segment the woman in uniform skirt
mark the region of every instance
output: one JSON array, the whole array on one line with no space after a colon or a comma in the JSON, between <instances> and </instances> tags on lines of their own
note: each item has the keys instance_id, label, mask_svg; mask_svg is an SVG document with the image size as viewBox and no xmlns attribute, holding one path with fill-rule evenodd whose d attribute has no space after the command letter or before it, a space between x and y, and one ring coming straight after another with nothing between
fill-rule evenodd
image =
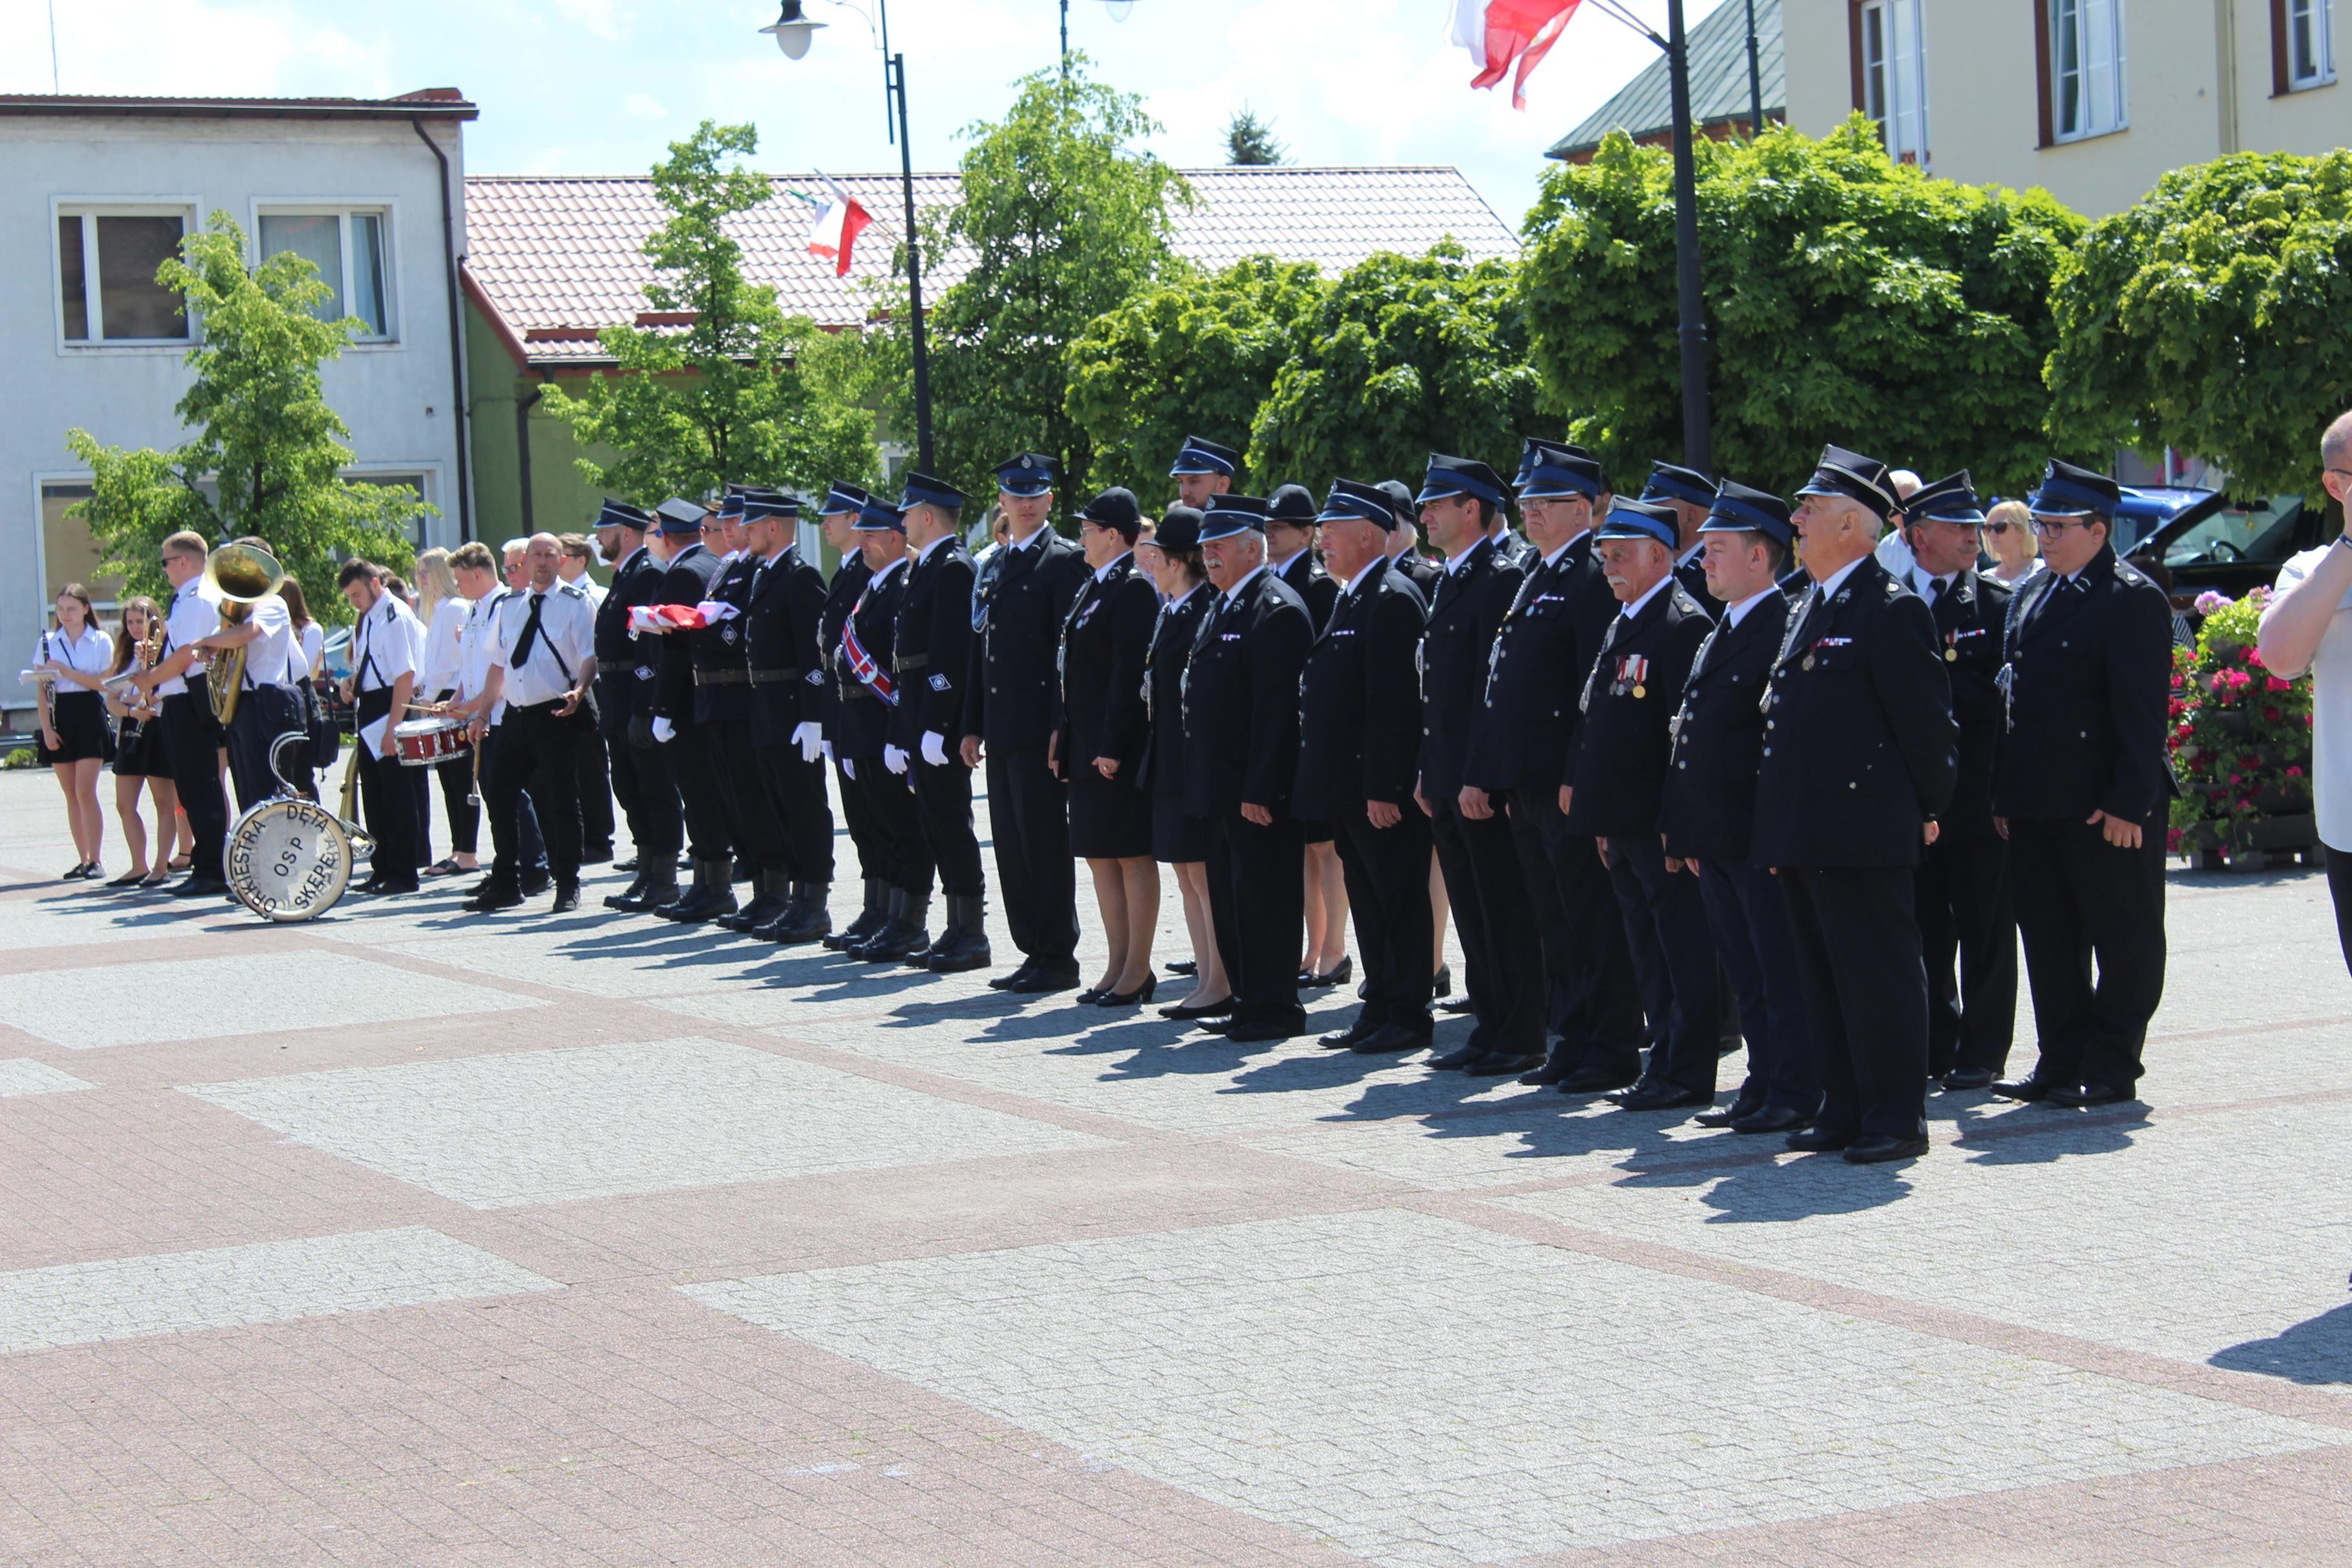
<instances>
[{"instance_id":1,"label":"woman in uniform skirt","mask_svg":"<svg viewBox=\"0 0 2352 1568\"><path fill-rule=\"evenodd\" d=\"M114 641L98 626L88 589L79 582L67 584L55 600L58 627L42 634L34 669L50 678L37 682L39 713L38 756L55 773L65 798L78 860L62 879L85 880L100 873L104 823L96 789L98 776L113 749L100 690L113 659Z\"/></svg>"},{"instance_id":2,"label":"woman in uniform skirt","mask_svg":"<svg viewBox=\"0 0 2352 1568\"><path fill-rule=\"evenodd\" d=\"M1202 819L1186 812L1184 801L1182 677L1197 631L1216 594L1207 580L1198 537L1200 511L1175 506L1163 517L1150 542L1139 544L1137 554L1155 578L1163 602L1146 652L1145 690L1150 721L1144 774L1151 808L1153 857L1171 867L1180 889L1194 960L1194 989L1182 1002L1160 1009L1164 1016L1211 1017L1229 1008L1232 992L1214 940L1207 889L1208 828Z\"/></svg>"},{"instance_id":3,"label":"woman in uniform skirt","mask_svg":"<svg viewBox=\"0 0 2352 1568\"><path fill-rule=\"evenodd\" d=\"M114 758L115 809L130 852L131 869L107 884L111 887L160 886L170 880L168 867L178 823L177 794L164 749L160 701L129 687L104 694L105 706L119 723ZM153 600L139 595L123 602L120 632L110 662L109 677L149 666L160 653L163 614ZM156 814L155 856L152 870L147 860L148 835L138 808L142 788L152 798Z\"/></svg>"},{"instance_id":4,"label":"woman in uniform skirt","mask_svg":"<svg viewBox=\"0 0 2352 1568\"><path fill-rule=\"evenodd\" d=\"M1076 1000L1108 1007L1132 1007L1149 1000L1156 988L1150 956L1159 907L1159 877L1152 856L1150 797L1138 785L1149 725L1142 695L1145 654L1158 611L1159 591L1134 562L1142 517L1131 493L1115 486L1097 497L1079 513L1081 545L1094 577L1083 585L1062 628L1059 654L1062 700L1052 758L1068 785L1071 849L1089 864L1108 949L1105 977Z\"/></svg>"}]
</instances>

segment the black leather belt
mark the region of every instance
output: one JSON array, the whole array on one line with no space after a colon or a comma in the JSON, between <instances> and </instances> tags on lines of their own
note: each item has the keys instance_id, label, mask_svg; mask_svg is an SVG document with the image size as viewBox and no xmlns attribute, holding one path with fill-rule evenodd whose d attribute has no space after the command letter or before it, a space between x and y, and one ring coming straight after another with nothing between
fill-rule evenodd
<instances>
[{"instance_id":1,"label":"black leather belt","mask_svg":"<svg viewBox=\"0 0 2352 1568\"><path fill-rule=\"evenodd\" d=\"M894 658L894 668L900 673L917 671L927 666L929 661L927 653L914 654L902 659Z\"/></svg>"},{"instance_id":2,"label":"black leather belt","mask_svg":"<svg viewBox=\"0 0 2352 1568\"><path fill-rule=\"evenodd\" d=\"M749 682L755 686L794 682L800 678L801 672L796 669L776 669L760 670L756 669L749 672Z\"/></svg>"},{"instance_id":3,"label":"black leather belt","mask_svg":"<svg viewBox=\"0 0 2352 1568\"><path fill-rule=\"evenodd\" d=\"M749 671L740 668L698 669L693 670L693 681L697 686L744 684L750 680Z\"/></svg>"}]
</instances>

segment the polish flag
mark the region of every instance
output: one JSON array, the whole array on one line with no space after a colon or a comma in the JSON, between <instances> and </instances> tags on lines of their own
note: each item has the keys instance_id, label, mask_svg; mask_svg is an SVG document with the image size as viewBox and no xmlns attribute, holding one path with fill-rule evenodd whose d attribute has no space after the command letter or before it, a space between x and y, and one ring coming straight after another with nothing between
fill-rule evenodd
<instances>
[{"instance_id":1,"label":"polish flag","mask_svg":"<svg viewBox=\"0 0 2352 1568\"><path fill-rule=\"evenodd\" d=\"M1515 109L1525 110L1524 81L1541 61L1578 8L1580 0L1454 0L1453 40L1469 52L1479 69L1471 85L1475 89L1491 89L1507 74L1512 75L1512 99Z\"/></svg>"},{"instance_id":2,"label":"polish flag","mask_svg":"<svg viewBox=\"0 0 2352 1568\"><path fill-rule=\"evenodd\" d=\"M852 266L852 249L858 235L873 221L870 214L830 178L819 172L830 198L821 204L813 198L803 197L818 206L807 246L811 254L835 261L836 276L846 276Z\"/></svg>"},{"instance_id":3,"label":"polish flag","mask_svg":"<svg viewBox=\"0 0 2352 1568\"><path fill-rule=\"evenodd\" d=\"M703 601L694 606L665 604L636 606L629 611L628 626L634 632L659 633L667 632L698 630L734 618L740 612L735 606L717 601Z\"/></svg>"}]
</instances>

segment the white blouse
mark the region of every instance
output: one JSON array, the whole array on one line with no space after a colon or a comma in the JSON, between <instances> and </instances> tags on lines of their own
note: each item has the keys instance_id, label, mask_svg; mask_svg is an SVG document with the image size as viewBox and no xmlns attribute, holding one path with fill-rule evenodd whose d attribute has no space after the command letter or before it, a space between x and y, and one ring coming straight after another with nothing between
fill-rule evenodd
<instances>
[{"instance_id":1,"label":"white blouse","mask_svg":"<svg viewBox=\"0 0 2352 1568\"><path fill-rule=\"evenodd\" d=\"M114 643L110 634L93 626L86 626L79 639L69 639L62 630L53 630L42 634L33 665L37 670L55 659L80 674L103 676L111 664ZM61 692L89 689L60 680L57 689Z\"/></svg>"},{"instance_id":2,"label":"white blouse","mask_svg":"<svg viewBox=\"0 0 2352 1568\"><path fill-rule=\"evenodd\" d=\"M453 596L438 601L425 633L425 645L416 690L425 699L457 687L462 657L461 636L471 605L467 600Z\"/></svg>"}]
</instances>

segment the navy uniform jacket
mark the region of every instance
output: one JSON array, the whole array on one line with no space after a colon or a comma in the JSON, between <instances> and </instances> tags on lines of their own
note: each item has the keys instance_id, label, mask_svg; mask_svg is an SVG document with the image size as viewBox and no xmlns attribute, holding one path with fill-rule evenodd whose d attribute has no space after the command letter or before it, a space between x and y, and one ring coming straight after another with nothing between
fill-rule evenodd
<instances>
[{"instance_id":1,"label":"navy uniform jacket","mask_svg":"<svg viewBox=\"0 0 2352 1568\"><path fill-rule=\"evenodd\" d=\"M1998 748L1993 810L2004 817L2084 820L2095 810L2138 822L2177 791L2165 753L2172 640L2168 600L2146 575L2105 549L2077 575L2083 588L2061 588L2062 578L2045 569L2016 593L2006 622L2004 644L2011 682L2008 725Z\"/></svg>"},{"instance_id":2,"label":"navy uniform jacket","mask_svg":"<svg viewBox=\"0 0 2352 1568\"><path fill-rule=\"evenodd\" d=\"M818 652L819 625L827 591L820 572L801 559L796 546L787 545L772 564L755 563L746 615L754 743L762 747L782 747L800 723L822 721L826 676Z\"/></svg>"},{"instance_id":3,"label":"navy uniform jacket","mask_svg":"<svg viewBox=\"0 0 2352 1568\"><path fill-rule=\"evenodd\" d=\"M1314 550L1310 548L1300 551L1277 575L1299 595L1308 610L1316 633L1319 636L1328 621L1341 587L1316 559Z\"/></svg>"},{"instance_id":4,"label":"navy uniform jacket","mask_svg":"<svg viewBox=\"0 0 2352 1568\"><path fill-rule=\"evenodd\" d=\"M1491 644L1480 702L1472 718L1465 782L1486 790L1521 789L1553 792L1570 780L1570 748L1580 720L1580 696L1602 640L1620 608L1593 554L1594 537L1589 531L1569 544L1557 561L1546 566L1538 556Z\"/></svg>"},{"instance_id":5,"label":"navy uniform jacket","mask_svg":"<svg viewBox=\"0 0 2352 1568\"><path fill-rule=\"evenodd\" d=\"M642 546L615 568L605 600L597 607L593 643L597 663L600 711L605 724L625 726L635 712L652 713L661 643L630 631L627 618L632 608L661 602L660 592L666 569Z\"/></svg>"},{"instance_id":6,"label":"navy uniform jacket","mask_svg":"<svg viewBox=\"0 0 2352 1568\"><path fill-rule=\"evenodd\" d=\"M1289 813L1298 745L1297 683L1313 635L1310 616L1298 595L1267 570L1260 570L1244 586L1234 602L1216 605L1198 632L1182 685L1187 810L1197 817L1234 812L1244 802L1266 807L1278 819Z\"/></svg>"},{"instance_id":7,"label":"navy uniform jacket","mask_svg":"<svg viewBox=\"0 0 2352 1568\"><path fill-rule=\"evenodd\" d=\"M1473 716L1481 706L1490 648L1526 575L1507 533L1479 541L1467 554L1459 569L1443 575L1432 602L1422 651L1423 741L1419 760L1422 790L1433 808L1452 804L1465 783Z\"/></svg>"},{"instance_id":8,"label":"navy uniform jacket","mask_svg":"<svg viewBox=\"0 0 2352 1568\"><path fill-rule=\"evenodd\" d=\"M1092 766L1096 758L1113 758L1120 764L1112 783L1138 787L1150 728L1142 693L1146 657L1158 613L1158 591L1129 554L1112 565L1100 583L1089 573L1063 626L1057 651L1059 679L1055 727L1058 738L1055 755L1065 779Z\"/></svg>"},{"instance_id":9,"label":"navy uniform jacket","mask_svg":"<svg viewBox=\"0 0 2352 1568\"><path fill-rule=\"evenodd\" d=\"M1706 584L1702 556L1695 555L1686 562L1677 565L1674 570L1675 579L1696 602L1712 617L1724 607L1713 596Z\"/></svg>"},{"instance_id":10,"label":"navy uniform jacket","mask_svg":"<svg viewBox=\"0 0 2352 1568\"><path fill-rule=\"evenodd\" d=\"M920 561L911 561L898 609L894 649L900 699L888 726L891 743L919 757L921 735L937 732L950 753L959 746L964 694L962 683L969 669L971 642L971 596L977 569L961 540L950 536Z\"/></svg>"},{"instance_id":11,"label":"navy uniform jacket","mask_svg":"<svg viewBox=\"0 0 2352 1568\"><path fill-rule=\"evenodd\" d=\"M1443 574L1440 565L1416 550L1409 549L1402 554L1391 559L1391 567L1407 577L1420 592L1425 604L1433 600L1438 580Z\"/></svg>"},{"instance_id":12,"label":"navy uniform jacket","mask_svg":"<svg viewBox=\"0 0 2352 1568\"><path fill-rule=\"evenodd\" d=\"M741 615L695 630L688 635L693 664L695 720L701 724L751 721L753 710L749 677L748 618ZM747 612L755 561L747 552L724 562L704 597Z\"/></svg>"},{"instance_id":13,"label":"navy uniform jacket","mask_svg":"<svg viewBox=\"0 0 2352 1568\"><path fill-rule=\"evenodd\" d=\"M1381 800L1412 810L1422 723L1412 665L1427 617L1419 591L1403 573L1386 566L1375 568L1360 589L1339 591L1330 618L1307 655L1299 682L1300 747L1293 789L1293 811L1303 819L1328 820L1360 812L1365 800Z\"/></svg>"},{"instance_id":14,"label":"navy uniform jacket","mask_svg":"<svg viewBox=\"0 0 2352 1568\"><path fill-rule=\"evenodd\" d=\"M1699 649L1684 686L1659 819L1666 851L1673 857L1744 862L1748 853L1765 721L1759 700L1784 636L1790 606L1780 591L1769 591L1733 627L1727 612Z\"/></svg>"},{"instance_id":15,"label":"navy uniform jacket","mask_svg":"<svg viewBox=\"0 0 2352 1568\"><path fill-rule=\"evenodd\" d=\"M835 756L878 763L885 746L894 744L889 730L893 710L852 673L845 653L838 664L842 698L841 716L842 735L835 739ZM906 590L909 568L900 565L877 587L869 580L854 606L851 622L858 641L881 672L892 669L898 607Z\"/></svg>"},{"instance_id":16,"label":"navy uniform jacket","mask_svg":"<svg viewBox=\"0 0 2352 1568\"><path fill-rule=\"evenodd\" d=\"M1181 798L1184 792L1182 682L1197 628L1219 592L1204 581L1177 605L1163 607L1158 613L1146 648L1143 692L1150 726L1141 776L1153 794Z\"/></svg>"},{"instance_id":17,"label":"navy uniform jacket","mask_svg":"<svg viewBox=\"0 0 2352 1568\"><path fill-rule=\"evenodd\" d=\"M1059 630L1081 587L1092 574L1078 546L1046 526L1034 544L1017 549L1009 541L992 557L974 591L976 634L971 644L961 730L992 748L1045 747L1052 727Z\"/></svg>"},{"instance_id":18,"label":"navy uniform jacket","mask_svg":"<svg viewBox=\"0 0 2352 1568\"><path fill-rule=\"evenodd\" d=\"M861 553L853 553L842 558L827 588L819 620L819 659L826 676L821 688L821 712L826 739L834 744L837 756L845 740L844 716L849 701L845 689L858 684L848 671L842 652L842 629L871 575Z\"/></svg>"},{"instance_id":19,"label":"navy uniform jacket","mask_svg":"<svg viewBox=\"0 0 2352 1568\"><path fill-rule=\"evenodd\" d=\"M1940 821L1942 837L1975 840L1993 835L1992 781L2003 716L2003 700L1998 685L2004 626L2012 591L2009 584L1971 570L1959 573L1933 606L1939 657L1944 658L1958 730L1958 782Z\"/></svg>"},{"instance_id":20,"label":"navy uniform jacket","mask_svg":"<svg viewBox=\"0 0 2352 1568\"><path fill-rule=\"evenodd\" d=\"M1580 695L1582 720L1571 758L1573 794L1566 825L1574 836L1608 837L1656 832L1671 749L1670 728L1694 657L1714 625L1706 612L1671 578L1630 618L1621 612L1604 635Z\"/></svg>"},{"instance_id":21,"label":"navy uniform jacket","mask_svg":"<svg viewBox=\"0 0 2352 1568\"><path fill-rule=\"evenodd\" d=\"M1943 810L1956 784L1957 733L1932 617L1924 604L1872 558L1864 557L1825 604L1815 590L1790 611L1791 623L1768 684L1765 745L1759 772L1750 862L1767 867L1914 867L1923 856L1923 822Z\"/></svg>"},{"instance_id":22,"label":"navy uniform jacket","mask_svg":"<svg viewBox=\"0 0 2352 1568\"><path fill-rule=\"evenodd\" d=\"M659 661L654 713L677 724L694 721L696 713L695 661L692 632L673 631L659 636ZM670 559L652 601L655 604L693 606L711 597L709 588L722 568L720 559L698 542Z\"/></svg>"}]
</instances>

